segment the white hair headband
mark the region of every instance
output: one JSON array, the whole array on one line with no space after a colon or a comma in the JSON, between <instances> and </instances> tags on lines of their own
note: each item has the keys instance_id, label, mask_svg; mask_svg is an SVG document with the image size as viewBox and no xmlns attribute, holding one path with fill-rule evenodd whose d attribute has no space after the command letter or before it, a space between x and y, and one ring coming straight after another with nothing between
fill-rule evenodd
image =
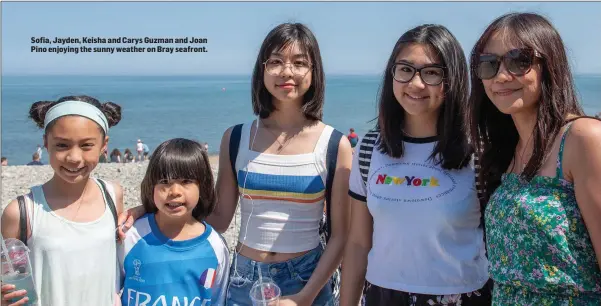
<instances>
[{"instance_id":1,"label":"white hair headband","mask_svg":"<svg viewBox=\"0 0 601 306\"><path fill-rule=\"evenodd\" d=\"M79 101L65 101L57 104L50 108L45 117L44 124L44 129L46 129L49 123L58 118L63 116L72 115L77 115L85 117L97 122L107 135L109 128L108 121L106 117L103 112L93 105L85 102Z\"/></svg>"}]
</instances>

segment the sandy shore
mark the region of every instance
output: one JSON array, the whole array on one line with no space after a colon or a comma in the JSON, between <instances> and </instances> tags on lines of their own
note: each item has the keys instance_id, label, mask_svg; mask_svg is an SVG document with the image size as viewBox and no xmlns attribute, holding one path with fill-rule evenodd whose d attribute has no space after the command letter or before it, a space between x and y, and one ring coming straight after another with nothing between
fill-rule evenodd
<instances>
[{"instance_id":1,"label":"sandy shore","mask_svg":"<svg viewBox=\"0 0 601 306\"><path fill-rule=\"evenodd\" d=\"M119 164L113 163L99 164L93 172L92 176L121 184L124 190L124 202L126 209L140 205L140 185L147 167L147 162L140 162L138 163ZM19 195L29 192L29 187L44 183L51 178L53 173L52 168L48 165L43 166L3 166L1 170L2 186L2 203L1 207L2 211L8 203ZM239 227L239 211L236 215L236 223L233 221L228 230L224 235L231 249L236 239L234 227L235 223ZM213 173L216 179L219 156L211 156L210 162L212 167Z\"/></svg>"}]
</instances>

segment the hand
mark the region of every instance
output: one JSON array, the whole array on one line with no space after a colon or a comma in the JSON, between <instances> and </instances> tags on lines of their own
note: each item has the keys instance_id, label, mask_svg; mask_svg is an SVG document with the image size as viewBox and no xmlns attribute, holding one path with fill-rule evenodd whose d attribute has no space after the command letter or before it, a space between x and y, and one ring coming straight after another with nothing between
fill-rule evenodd
<instances>
[{"instance_id":1,"label":"hand","mask_svg":"<svg viewBox=\"0 0 601 306\"><path fill-rule=\"evenodd\" d=\"M126 235L125 233L133 226L135 220L139 218L144 215L145 211L144 206L139 206L123 211L118 217L117 223L121 225L117 230L118 232L119 240L122 241L125 239Z\"/></svg>"},{"instance_id":2,"label":"hand","mask_svg":"<svg viewBox=\"0 0 601 306\"><path fill-rule=\"evenodd\" d=\"M27 295L27 290L22 290L12 291L16 289L15 285L9 284L2 284L1 289L1 297L2 295L1 304L3 306L13 306L24 305L29 301L28 297L23 298L14 303L9 304L8 300L9 300Z\"/></svg>"},{"instance_id":3,"label":"hand","mask_svg":"<svg viewBox=\"0 0 601 306\"><path fill-rule=\"evenodd\" d=\"M305 298L300 294L294 294L296 295L285 296L280 298L278 306L311 306L312 302L312 301L308 300Z\"/></svg>"}]
</instances>

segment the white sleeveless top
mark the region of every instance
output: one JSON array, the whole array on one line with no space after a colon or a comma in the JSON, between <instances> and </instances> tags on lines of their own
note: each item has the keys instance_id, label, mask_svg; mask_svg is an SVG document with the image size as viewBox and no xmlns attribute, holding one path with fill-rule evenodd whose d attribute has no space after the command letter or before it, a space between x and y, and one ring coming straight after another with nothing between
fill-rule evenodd
<instances>
[{"instance_id":1,"label":"white sleeveless top","mask_svg":"<svg viewBox=\"0 0 601 306\"><path fill-rule=\"evenodd\" d=\"M326 157L328 142L333 130L332 126L326 126L320 136L312 153L293 155L281 155L261 153L249 150L252 135L250 135L252 123L243 124L236 165L241 213L241 226L239 240L244 245L263 251L290 253L307 251L317 247L320 241L319 230L324 208L326 172Z\"/></svg>"},{"instance_id":2,"label":"white sleeveless top","mask_svg":"<svg viewBox=\"0 0 601 306\"><path fill-rule=\"evenodd\" d=\"M115 227L114 218L108 204L102 216L94 221L83 223L70 221L56 214L49 208L41 185L30 188L34 199L26 197L28 215L31 225L31 235L28 240L28 244L36 288L39 298L39 306L76 306L87 305L110 306L114 305L114 297L118 290L117 276L118 266L116 252ZM107 189L114 202L116 198L112 184L105 182ZM98 181L94 179L100 189Z\"/></svg>"}]
</instances>

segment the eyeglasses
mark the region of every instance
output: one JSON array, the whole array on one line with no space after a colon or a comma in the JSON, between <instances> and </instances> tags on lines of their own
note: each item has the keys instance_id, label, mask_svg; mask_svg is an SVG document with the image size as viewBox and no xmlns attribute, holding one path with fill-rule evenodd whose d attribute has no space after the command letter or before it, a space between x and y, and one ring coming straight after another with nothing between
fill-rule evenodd
<instances>
[{"instance_id":1,"label":"eyeglasses","mask_svg":"<svg viewBox=\"0 0 601 306\"><path fill-rule=\"evenodd\" d=\"M263 63L265 67L265 72L270 75L274 76L278 76L284 71L285 67L289 65L291 66L291 70L294 75L299 75L303 76L307 74L312 68L312 64L306 61L302 60L296 60L292 63L286 63L280 59L268 59Z\"/></svg>"},{"instance_id":2,"label":"eyeglasses","mask_svg":"<svg viewBox=\"0 0 601 306\"><path fill-rule=\"evenodd\" d=\"M417 68L410 64L406 63L395 63L391 70L393 78L397 81L401 83L407 83L411 81L414 77L417 72L422 80L426 85L435 86L441 84L444 78L444 66L440 65L429 65L419 68Z\"/></svg>"},{"instance_id":3,"label":"eyeglasses","mask_svg":"<svg viewBox=\"0 0 601 306\"><path fill-rule=\"evenodd\" d=\"M539 52L528 48L522 49L514 49L501 56L493 54L480 54L476 69L477 78L488 80L494 78L498 72L502 62L508 72L515 76L522 76L528 73L531 69L535 57L542 58Z\"/></svg>"}]
</instances>

